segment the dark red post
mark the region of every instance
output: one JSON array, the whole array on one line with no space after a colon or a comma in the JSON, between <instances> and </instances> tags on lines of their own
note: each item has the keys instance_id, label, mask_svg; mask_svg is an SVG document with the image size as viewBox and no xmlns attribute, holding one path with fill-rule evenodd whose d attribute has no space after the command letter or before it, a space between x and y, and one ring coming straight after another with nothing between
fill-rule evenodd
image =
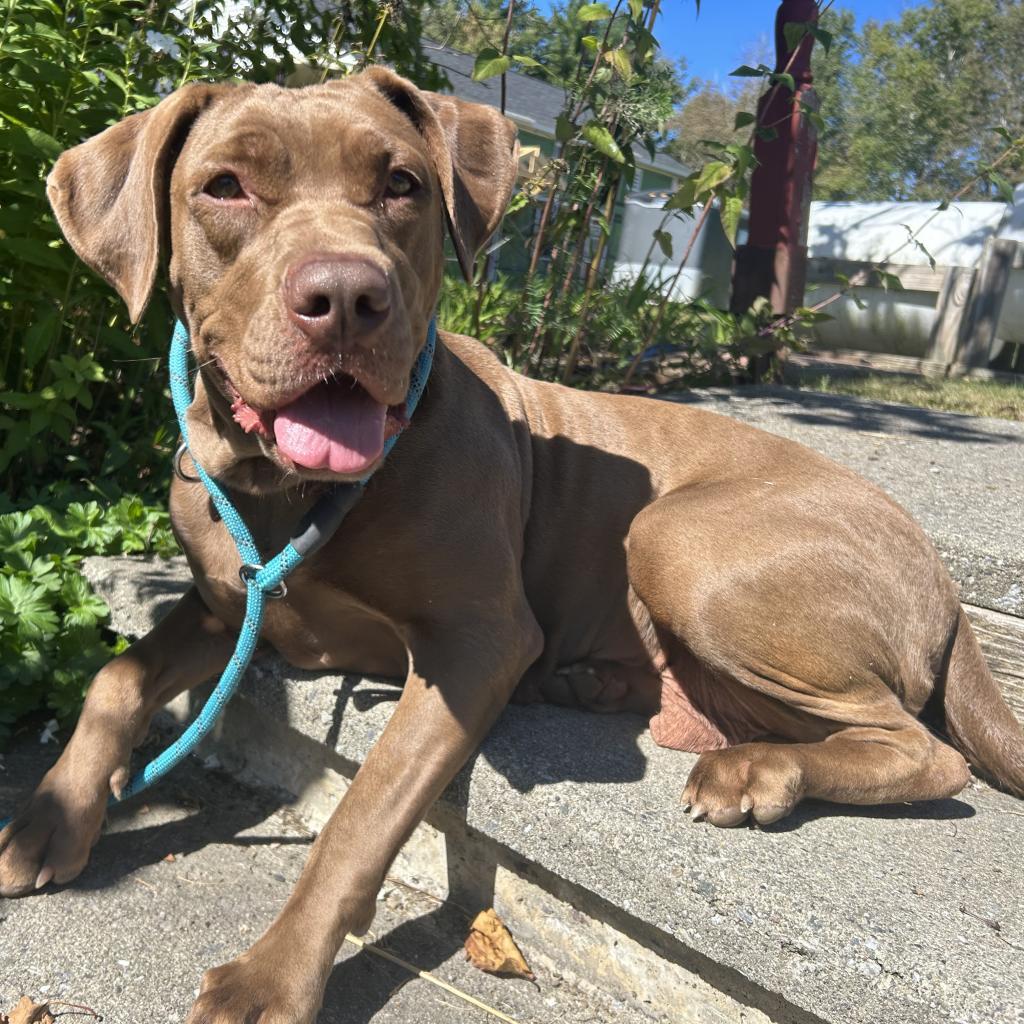
<instances>
[{"instance_id":1,"label":"dark red post","mask_svg":"<svg viewBox=\"0 0 1024 1024\"><path fill-rule=\"evenodd\" d=\"M814 38L807 34L798 46L795 58L786 43L784 25L794 22L816 23L818 10L815 0L783 0L776 15L775 34L778 72L788 71L794 78L796 96L785 84L764 94L758 106L758 125L775 129L777 136L771 139L756 137L755 152L760 165L752 173L748 241L735 251L731 307L734 312L745 312L758 296L768 297L776 314L787 314L803 304L806 275L808 217L817 147L816 132L809 119L802 114L802 104L817 108L810 64Z\"/></svg>"}]
</instances>

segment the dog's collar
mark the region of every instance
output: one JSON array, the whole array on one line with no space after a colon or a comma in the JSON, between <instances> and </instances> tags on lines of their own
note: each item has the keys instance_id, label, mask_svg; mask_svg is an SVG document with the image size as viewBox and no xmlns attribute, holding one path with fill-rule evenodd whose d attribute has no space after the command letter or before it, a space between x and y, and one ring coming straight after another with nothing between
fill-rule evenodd
<instances>
[{"instance_id":1,"label":"dog's collar","mask_svg":"<svg viewBox=\"0 0 1024 1024\"><path fill-rule=\"evenodd\" d=\"M262 565L258 551L245 525L216 481L205 472L190 449L186 413L193 400L188 371L189 334L184 324L177 320L172 336L169 362L171 393L182 439L175 461L176 472L182 454L187 451L198 475L221 514L238 547L243 560L243 568ZM290 545L302 558L310 555L329 539L361 496L372 472L358 482L339 484L323 495L299 523L290 541ZM406 424L400 431L385 441L381 463L388 455L409 422L421 398L431 371L436 344L436 318L430 318L426 341L413 367L404 406Z\"/></svg>"}]
</instances>

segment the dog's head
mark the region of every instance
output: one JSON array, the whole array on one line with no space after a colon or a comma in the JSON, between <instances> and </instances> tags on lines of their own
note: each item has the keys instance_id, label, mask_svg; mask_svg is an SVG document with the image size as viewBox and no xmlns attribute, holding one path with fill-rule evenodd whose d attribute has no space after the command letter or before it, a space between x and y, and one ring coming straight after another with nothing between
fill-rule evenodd
<instances>
[{"instance_id":1,"label":"dog's head","mask_svg":"<svg viewBox=\"0 0 1024 1024\"><path fill-rule=\"evenodd\" d=\"M61 155L48 180L49 197L64 233L80 257L118 290L136 322L148 302L162 254L167 255L172 300L188 325L218 431L238 458L261 453L283 470L316 479L358 479L377 465L386 437L400 429L411 369L424 342L442 276L445 220L464 273L500 221L514 184L517 151L514 125L491 108L425 92L385 69L372 69L343 81L293 90L271 86L189 86Z\"/></svg>"}]
</instances>

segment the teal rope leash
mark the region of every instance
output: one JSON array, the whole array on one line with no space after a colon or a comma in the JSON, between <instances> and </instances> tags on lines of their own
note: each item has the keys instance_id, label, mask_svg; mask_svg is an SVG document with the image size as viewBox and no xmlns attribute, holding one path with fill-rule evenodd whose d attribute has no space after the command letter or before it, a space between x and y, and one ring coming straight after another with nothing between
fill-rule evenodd
<instances>
[{"instance_id":1,"label":"teal rope leash","mask_svg":"<svg viewBox=\"0 0 1024 1024\"><path fill-rule=\"evenodd\" d=\"M200 713L179 738L131 779L121 792L120 801L139 793L166 775L196 748L212 729L223 710L236 691L256 649L267 598L283 596L283 581L302 561L326 543L361 496L369 476L357 483L340 485L328 492L299 523L292 537L279 554L264 565L249 529L219 484L206 472L188 449L194 467L234 541L242 561L240 575L246 587L246 607L236 649ZM193 400L188 373L189 336L186 327L178 321L172 335L169 361L170 389L185 449L189 444L186 413ZM431 369L436 343L436 321L431 320L425 344L413 369L405 406L406 419L410 419L421 397ZM395 434L385 442L383 454L386 458L399 437ZM0 829L6 826L12 819L0 820ZM119 799L112 797L109 804L116 805Z\"/></svg>"}]
</instances>

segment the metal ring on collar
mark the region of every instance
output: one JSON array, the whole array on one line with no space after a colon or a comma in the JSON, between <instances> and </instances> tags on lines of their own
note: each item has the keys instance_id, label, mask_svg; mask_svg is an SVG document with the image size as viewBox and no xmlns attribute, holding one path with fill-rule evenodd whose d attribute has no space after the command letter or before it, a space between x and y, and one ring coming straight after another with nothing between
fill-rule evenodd
<instances>
[{"instance_id":1,"label":"metal ring on collar","mask_svg":"<svg viewBox=\"0 0 1024 1024\"><path fill-rule=\"evenodd\" d=\"M182 470L181 460L188 451L187 443L183 440L179 445L173 457L172 464L173 472L176 477L184 482L191 483L200 481L200 477L189 475Z\"/></svg>"},{"instance_id":2,"label":"metal ring on collar","mask_svg":"<svg viewBox=\"0 0 1024 1024\"><path fill-rule=\"evenodd\" d=\"M247 585L256 578L257 574L263 570L264 566L258 564L248 563L239 567L239 576L243 583ZM268 590L264 590L266 597L270 599L280 599L286 596L287 592L287 587L284 581L280 581L276 586Z\"/></svg>"}]
</instances>

